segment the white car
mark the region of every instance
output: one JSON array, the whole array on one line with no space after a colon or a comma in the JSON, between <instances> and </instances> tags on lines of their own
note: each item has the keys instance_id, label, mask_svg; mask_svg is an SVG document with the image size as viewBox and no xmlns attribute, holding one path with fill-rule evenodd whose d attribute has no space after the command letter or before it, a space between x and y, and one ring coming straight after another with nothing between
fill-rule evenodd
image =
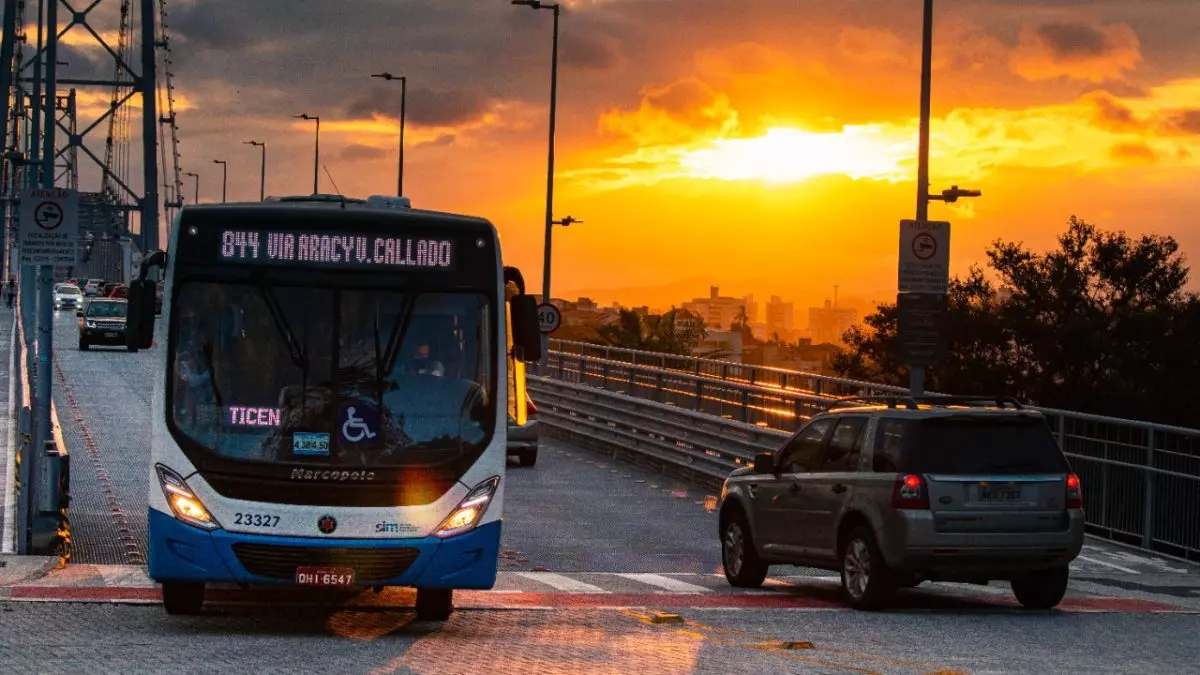
<instances>
[{"instance_id":1,"label":"white car","mask_svg":"<svg viewBox=\"0 0 1200 675\"><path fill-rule=\"evenodd\" d=\"M70 284L59 284L54 287L53 302L53 306L55 310L71 309L78 309L82 308L83 302L83 294L78 286Z\"/></svg>"},{"instance_id":2,"label":"white car","mask_svg":"<svg viewBox=\"0 0 1200 675\"><path fill-rule=\"evenodd\" d=\"M83 289L84 294L88 296L94 296L99 293L102 282L96 279L88 280Z\"/></svg>"}]
</instances>

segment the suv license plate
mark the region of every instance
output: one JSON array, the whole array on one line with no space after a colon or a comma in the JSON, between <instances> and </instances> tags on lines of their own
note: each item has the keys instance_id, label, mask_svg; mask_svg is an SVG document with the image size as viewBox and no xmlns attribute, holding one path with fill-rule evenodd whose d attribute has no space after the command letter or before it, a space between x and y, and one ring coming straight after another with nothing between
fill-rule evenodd
<instances>
[{"instance_id":1,"label":"suv license plate","mask_svg":"<svg viewBox=\"0 0 1200 675\"><path fill-rule=\"evenodd\" d=\"M115 338L119 335L115 332L107 332L104 334L105 338Z\"/></svg>"},{"instance_id":2,"label":"suv license plate","mask_svg":"<svg viewBox=\"0 0 1200 675\"><path fill-rule=\"evenodd\" d=\"M994 502L1014 502L1020 500L1022 494L1019 488L1003 486L984 485L980 487L980 495L981 501Z\"/></svg>"},{"instance_id":3,"label":"suv license plate","mask_svg":"<svg viewBox=\"0 0 1200 675\"><path fill-rule=\"evenodd\" d=\"M298 567L296 570L295 583L299 585L320 586L349 586L354 584L354 572L353 568L334 567L330 568L318 567Z\"/></svg>"}]
</instances>

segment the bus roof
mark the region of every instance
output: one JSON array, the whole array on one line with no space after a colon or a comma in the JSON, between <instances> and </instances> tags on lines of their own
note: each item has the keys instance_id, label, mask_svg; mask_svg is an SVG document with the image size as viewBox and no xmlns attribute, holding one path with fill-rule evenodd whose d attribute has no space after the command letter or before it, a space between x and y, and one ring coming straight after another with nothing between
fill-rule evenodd
<instances>
[{"instance_id":1,"label":"bus roof","mask_svg":"<svg viewBox=\"0 0 1200 675\"><path fill-rule=\"evenodd\" d=\"M296 219L298 212L315 217L335 209L344 213L339 218L361 222L406 222L428 224L439 224L472 231L485 230L495 231L494 225L486 218L461 214L413 208L397 204L385 204L358 199L342 198L336 195L312 195L305 197L268 198L265 202L243 202L216 204L188 205L181 210L179 218L188 220L201 215L221 215L235 219L247 218L264 219Z\"/></svg>"}]
</instances>

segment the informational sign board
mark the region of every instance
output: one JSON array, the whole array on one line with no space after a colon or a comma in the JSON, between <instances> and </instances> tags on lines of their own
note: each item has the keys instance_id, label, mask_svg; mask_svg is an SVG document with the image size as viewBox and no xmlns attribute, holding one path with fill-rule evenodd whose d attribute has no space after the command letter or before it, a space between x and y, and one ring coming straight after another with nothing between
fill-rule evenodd
<instances>
[{"instance_id":1,"label":"informational sign board","mask_svg":"<svg viewBox=\"0 0 1200 675\"><path fill-rule=\"evenodd\" d=\"M538 306L537 313L540 329L542 333L547 335L554 332L561 324L561 311L555 306L548 303L543 303Z\"/></svg>"},{"instance_id":2,"label":"informational sign board","mask_svg":"<svg viewBox=\"0 0 1200 675\"><path fill-rule=\"evenodd\" d=\"M19 216L18 244L21 264L26 265L73 266L77 265L78 241L78 195L75 190L55 189L30 189L22 192Z\"/></svg>"},{"instance_id":3,"label":"informational sign board","mask_svg":"<svg viewBox=\"0 0 1200 675\"><path fill-rule=\"evenodd\" d=\"M897 349L897 358L902 364L912 367L930 367L943 361L945 351L944 330L944 323L947 307L947 296L942 294L928 294L900 293L897 297L898 320Z\"/></svg>"},{"instance_id":4,"label":"informational sign board","mask_svg":"<svg viewBox=\"0 0 1200 675\"><path fill-rule=\"evenodd\" d=\"M950 222L903 220L900 225L899 268L898 289L900 293L943 294L948 293L950 238Z\"/></svg>"}]
</instances>

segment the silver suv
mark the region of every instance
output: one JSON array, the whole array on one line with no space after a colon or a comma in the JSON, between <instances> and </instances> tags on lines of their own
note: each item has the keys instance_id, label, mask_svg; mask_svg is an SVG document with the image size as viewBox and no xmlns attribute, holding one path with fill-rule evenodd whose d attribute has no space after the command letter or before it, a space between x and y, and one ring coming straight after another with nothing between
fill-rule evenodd
<instances>
[{"instance_id":1,"label":"silver suv","mask_svg":"<svg viewBox=\"0 0 1200 675\"><path fill-rule=\"evenodd\" d=\"M1056 607L1066 592L1069 564L1080 553L1085 533L1081 487L1042 415L1013 401L972 397L875 397L838 402L832 410L815 416L776 452L757 455L752 466L736 469L724 483L719 523L725 575L734 587L759 587L772 564L808 566L841 572L843 590L852 607L877 609L897 587L913 587L927 580L986 584L990 580L1008 580L1020 604L1034 609Z\"/></svg>"}]
</instances>

